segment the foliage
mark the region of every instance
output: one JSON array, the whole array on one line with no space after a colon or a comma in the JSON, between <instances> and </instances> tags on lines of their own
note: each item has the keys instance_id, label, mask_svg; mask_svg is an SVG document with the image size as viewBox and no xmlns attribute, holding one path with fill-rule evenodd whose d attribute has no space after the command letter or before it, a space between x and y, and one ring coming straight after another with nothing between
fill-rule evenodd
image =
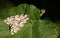
<instances>
[{"instance_id":1,"label":"foliage","mask_svg":"<svg viewBox=\"0 0 60 38\"><path fill-rule=\"evenodd\" d=\"M45 20L41 20L40 18L45 12L45 10L44 9L40 10L33 5L23 4L21 4L16 7L12 7L14 8L7 9L3 11L1 11L0 16L0 38L57 38L58 36L57 30L55 29L57 29L55 23L51 22L53 21ZM24 13L22 14L28 14L30 19L20 31L16 34L12 36L11 34L10 36L10 33L8 29L8 25L6 25L3 21L4 19L12 15L20 14Z\"/></svg>"}]
</instances>

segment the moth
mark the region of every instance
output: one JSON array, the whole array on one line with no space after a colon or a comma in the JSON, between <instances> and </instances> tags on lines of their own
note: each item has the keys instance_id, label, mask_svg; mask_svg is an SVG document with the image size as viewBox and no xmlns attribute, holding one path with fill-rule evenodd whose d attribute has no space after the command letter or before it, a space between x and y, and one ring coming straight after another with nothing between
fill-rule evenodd
<instances>
[{"instance_id":1,"label":"moth","mask_svg":"<svg viewBox=\"0 0 60 38\"><path fill-rule=\"evenodd\" d=\"M26 21L30 19L29 18L27 14L20 14L22 15L17 15L8 17L3 21L10 26L9 27L9 28L11 32L11 35L13 35L19 31L24 25L24 24L28 22Z\"/></svg>"}]
</instances>

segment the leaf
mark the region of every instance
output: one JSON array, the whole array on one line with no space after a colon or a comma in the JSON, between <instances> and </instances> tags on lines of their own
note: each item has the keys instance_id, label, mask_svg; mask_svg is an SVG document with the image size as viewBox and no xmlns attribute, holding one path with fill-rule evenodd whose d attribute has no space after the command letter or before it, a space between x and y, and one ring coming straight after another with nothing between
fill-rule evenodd
<instances>
[{"instance_id":1,"label":"leaf","mask_svg":"<svg viewBox=\"0 0 60 38\"><path fill-rule=\"evenodd\" d=\"M18 5L17 7L10 8L9 10L6 10L6 12L2 12L2 13L0 13L0 17L1 19L0 19L0 38L57 38L58 37L58 33L56 29L57 29L55 23L52 22L48 20L42 20L40 18L44 13L45 11L44 9L40 10L36 7L34 5L28 5L28 4L20 4L20 5ZM26 14L29 15L30 20L25 25L18 33L12 36L12 35L10 35L10 32L8 31L8 26L3 21L7 17L11 16L11 15L16 15L16 14ZM6 30L2 32L2 30ZM2 16L2 17L1 16ZM4 18L4 19L3 18ZM3 20L2 19L3 19Z\"/></svg>"},{"instance_id":2,"label":"leaf","mask_svg":"<svg viewBox=\"0 0 60 38\"><path fill-rule=\"evenodd\" d=\"M52 22L47 20L42 20L38 21L40 22L40 27L39 25L40 33L41 38L57 38L58 34L56 25L54 25L56 24Z\"/></svg>"},{"instance_id":3,"label":"leaf","mask_svg":"<svg viewBox=\"0 0 60 38\"><path fill-rule=\"evenodd\" d=\"M8 9L4 9L0 11L0 19L4 19L8 17L9 16Z\"/></svg>"}]
</instances>

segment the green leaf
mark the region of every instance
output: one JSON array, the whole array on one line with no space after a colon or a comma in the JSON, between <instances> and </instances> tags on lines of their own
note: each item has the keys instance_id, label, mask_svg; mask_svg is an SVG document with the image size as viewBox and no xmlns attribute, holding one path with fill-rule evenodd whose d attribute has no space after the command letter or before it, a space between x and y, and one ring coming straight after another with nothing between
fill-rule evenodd
<instances>
[{"instance_id":1,"label":"green leaf","mask_svg":"<svg viewBox=\"0 0 60 38\"><path fill-rule=\"evenodd\" d=\"M57 38L58 37L58 33L56 29L58 29L56 27L58 26L54 25L56 24L48 20L41 20L40 18L45 12L45 10L44 9L40 10L36 7L33 5L23 4L21 4L16 7L11 8L8 10L4 10L4 13L3 10L0 14L0 38ZM25 25L18 33L14 35L10 35L10 31L8 30L9 28L9 26L3 22L4 19L12 15L16 15L17 14L28 14L29 15L29 19L27 23Z\"/></svg>"},{"instance_id":2,"label":"green leaf","mask_svg":"<svg viewBox=\"0 0 60 38\"><path fill-rule=\"evenodd\" d=\"M46 20L40 20L39 22L41 23L39 24L40 26L39 25L40 33L41 38L57 38L58 34L56 24L50 21Z\"/></svg>"}]
</instances>

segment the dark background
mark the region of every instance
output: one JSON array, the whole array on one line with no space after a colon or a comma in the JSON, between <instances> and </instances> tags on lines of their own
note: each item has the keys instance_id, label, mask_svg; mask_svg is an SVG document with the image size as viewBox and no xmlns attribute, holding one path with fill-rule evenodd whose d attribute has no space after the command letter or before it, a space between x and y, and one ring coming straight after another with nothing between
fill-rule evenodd
<instances>
[{"instance_id":1,"label":"dark background","mask_svg":"<svg viewBox=\"0 0 60 38\"><path fill-rule=\"evenodd\" d=\"M54 0L10 0L10 2L14 4L16 6L22 3L32 4L36 6L37 8L41 9L45 9L46 11L46 12L42 17L42 18L49 19L55 21L60 21L60 13L59 2Z\"/></svg>"},{"instance_id":2,"label":"dark background","mask_svg":"<svg viewBox=\"0 0 60 38\"><path fill-rule=\"evenodd\" d=\"M5 3L9 2L13 4L15 5L13 6L17 6L22 3L32 4L36 6L37 8L41 9L45 9L46 11L46 13L40 18L45 19L47 19L55 21L60 21L60 9L58 0L54 1L56 0L0 0L0 5L1 7L1 4L4 5L5 5ZM3 2L1 3L2 2L1 1L5 1Z\"/></svg>"}]
</instances>

